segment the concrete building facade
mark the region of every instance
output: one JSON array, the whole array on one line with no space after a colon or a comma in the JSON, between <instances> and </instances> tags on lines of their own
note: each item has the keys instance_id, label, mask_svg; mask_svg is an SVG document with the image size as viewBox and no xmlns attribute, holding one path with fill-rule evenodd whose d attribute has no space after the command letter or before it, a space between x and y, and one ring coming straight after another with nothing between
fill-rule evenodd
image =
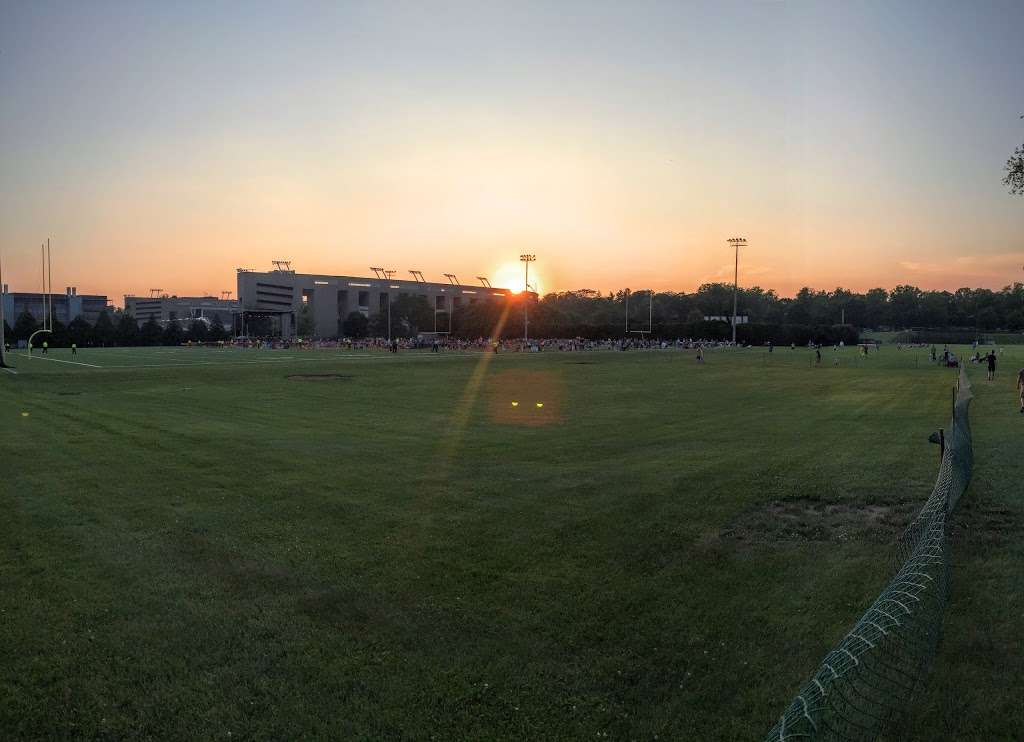
<instances>
[{"instance_id":1,"label":"concrete building facade","mask_svg":"<svg viewBox=\"0 0 1024 742\"><path fill-rule=\"evenodd\" d=\"M237 275L237 289L243 320L247 317L273 317L282 337L295 337L299 313L304 306L311 306L315 338L333 338L341 336L341 325L349 314L358 312L366 316L387 312L389 302L404 296L424 295L436 312L457 312L459 307L484 300L504 300L512 293L508 289L413 280L387 280L376 278L303 274L285 270L262 272L239 269Z\"/></svg>"},{"instance_id":2,"label":"concrete building facade","mask_svg":"<svg viewBox=\"0 0 1024 742\"><path fill-rule=\"evenodd\" d=\"M241 303L236 300L222 299L215 297L179 297L175 296L145 297L125 295L125 312L133 315L140 326L152 318L159 324L164 325L172 321L188 324L195 320L203 320L209 323L218 318L230 333Z\"/></svg>"},{"instance_id":3,"label":"concrete building facade","mask_svg":"<svg viewBox=\"0 0 1024 742\"><path fill-rule=\"evenodd\" d=\"M79 316L91 324L95 323L101 312L108 308L108 298L102 295L79 295L76 287L67 287L65 293L46 294L39 292L10 292L8 285L4 284L0 289L5 319L12 327L23 312L28 311L37 322L41 323L52 302L52 316L54 320L66 325Z\"/></svg>"}]
</instances>

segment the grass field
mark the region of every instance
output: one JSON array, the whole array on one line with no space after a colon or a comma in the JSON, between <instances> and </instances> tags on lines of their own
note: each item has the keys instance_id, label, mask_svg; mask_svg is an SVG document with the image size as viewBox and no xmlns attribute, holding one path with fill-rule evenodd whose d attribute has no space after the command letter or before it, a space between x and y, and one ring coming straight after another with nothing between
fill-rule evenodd
<instances>
[{"instance_id":1,"label":"grass field","mask_svg":"<svg viewBox=\"0 0 1024 742\"><path fill-rule=\"evenodd\" d=\"M6 739L588 738L733 740L759 738L890 577L892 539L929 493L939 457L927 434L947 423L954 372L928 365L924 352L885 348L864 361L850 348L816 368L804 349L715 351L699 366L690 352L463 355L165 349L53 350L47 359L14 355L17 373L0 376L0 509L0 726ZM1024 452L1013 386L1024 351L1008 348L995 385L973 366L976 475L959 512L952 595L941 653L907 727L912 738L1013 739L1023 727L1021 500L1016 469Z\"/></svg>"}]
</instances>

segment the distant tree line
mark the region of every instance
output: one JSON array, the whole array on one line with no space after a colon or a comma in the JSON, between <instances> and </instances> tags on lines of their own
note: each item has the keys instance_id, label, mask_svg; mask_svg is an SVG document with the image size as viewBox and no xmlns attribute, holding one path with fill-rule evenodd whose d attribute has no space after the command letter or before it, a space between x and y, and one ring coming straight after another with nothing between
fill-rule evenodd
<instances>
[{"instance_id":1,"label":"distant tree line","mask_svg":"<svg viewBox=\"0 0 1024 742\"><path fill-rule=\"evenodd\" d=\"M749 324L738 325L738 340L754 343L854 342L861 330L939 330L973 336L981 332L1024 330L1024 284L1015 283L998 290L961 288L955 291L927 291L905 284L890 290L876 288L860 293L838 288L828 292L805 287L788 299L756 286L739 290L738 314L749 318ZM649 332L652 337L726 339L732 335L727 321L707 321L706 317L731 317L733 302L732 285L709 282L691 293L640 291L603 293L586 289L548 294L529 304L529 324L531 337L619 338ZM411 337L422 333L449 332L456 337L522 337L525 296L462 305L452 311L435 311L424 296L405 296L393 300L390 313L391 337ZM75 343L80 346L177 345L187 341L200 342L226 340L230 334L218 318L209 325L197 320L186 326L174 321L163 326L151 319L140 327L132 315L115 310L102 312L93 326L79 316L67 326L55 321L49 344L59 346ZM357 311L339 320L337 333L349 338L387 337L389 316L386 310L366 317ZM24 312L5 333L11 341L26 340L41 324L29 314ZM313 336L312 310L307 306L299 312L297 330L301 337ZM248 329L254 335L271 335L270 318L252 319Z\"/></svg>"},{"instance_id":2,"label":"distant tree line","mask_svg":"<svg viewBox=\"0 0 1024 742\"><path fill-rule=\"evenodd\" d=\"M795 343L852 341L860 330L909 330L916 329L961 330L969 333L1024 330L1024 284L1016 283L999 290L961 288L956 291L925 291L911 285L900 285L891 290L876 288L860 293L838 288L828 292L804 287L792 298L779 297L774 291L756 287L739 289L738 314L749 318L749 324L738 326L738 340L749 342ZM530 335L537 337L574 337L597 338L621 337L648 330L655 337L695 337L724 339L732 334L728 321L707 321L705 317L732 317L734 289L727 283L702 284L694 293L660 292L652 294L648 291L602 293L588 289L547 294L529 306ZM499 326L503 337L523 336L525 298L517 297L506 304L499 301L481 302L435 313L426 298L412 296L394 300L391 310L392 336L403 337L440 330L462 337L489 337ZM340 331L348 337L387 336L388 314L378 313L366 318L354 312L341 323Z\"/></svg>"},{"instance_id":3,"label":"distant tree line","mask_svg":"<svg viewBox=\"0 0 1024 742\"><path fill-rule=\"evenodd\" d=\"M53 347L66 347L73 343L81 347L179 345L187 341L198 342L214 342L227 339L231 336L218 316L208 325L200 320L193 320L187 327L178 322L170 322L164 327L151 318L139 326L134 316L119 310L105 311L99 314L95 323L91 324L80 315L66 325L54 318L51 335L37 337L35 344L39 344L44 340ZM5 322L5 337L9 343L26 340L43 325L28 312L24 312L17 317L13 328Z\"/></svg>"}]
</instances>

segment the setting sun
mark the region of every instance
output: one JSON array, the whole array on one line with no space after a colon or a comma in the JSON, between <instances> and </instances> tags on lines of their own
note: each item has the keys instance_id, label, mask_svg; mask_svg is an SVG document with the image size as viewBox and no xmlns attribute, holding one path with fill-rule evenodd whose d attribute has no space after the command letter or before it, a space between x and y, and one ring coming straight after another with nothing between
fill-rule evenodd
<instances>
[{"instance_id":1,"label":"setting sun","mask_svg":"<svg viewBox=\"0 0 1024 742\"><path fill-rule=\"evenodd\" d=\"M523 264L519 262L505 262L493 271L491 282L496 287L507 288L517 293L524 291L524 283L525 273ZM531 264L529 278L530 289L538 293L543 293L544 283L539 274L536 264Z\"/></svg>"}]
</instances>

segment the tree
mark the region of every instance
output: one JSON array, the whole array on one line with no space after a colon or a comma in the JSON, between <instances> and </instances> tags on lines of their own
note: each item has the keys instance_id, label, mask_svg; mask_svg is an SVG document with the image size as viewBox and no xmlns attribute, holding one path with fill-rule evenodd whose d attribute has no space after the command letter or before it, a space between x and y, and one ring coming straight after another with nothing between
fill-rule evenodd
<instances>
[{"instance_id":1,"label":"tree","mask_svg":"<svg viewBox=\"0 0 1024 742\"><path fill-rule=\"evenodd\" d=\"M120 318L114 334L115 340L117 344L123 347L129 347L140 343L140 336L138 325L136 320L132 314L128 313L123 313ZM159 335L159 326L156 326L156 331ZM152 343L141 343L142 344L154 344Z\"/></svg>"},{"instance_id":2,"label":"tree","mask_svg":"<svg viewBox=\"0 0 1024 742\"><path fill-rule=\"evenodd\" d=\"M221 341L228 338L228 334L221 318L219 315L215 315L211 323L209 330L209 339L213 341Z\"/></svg>"},{"instance_id":3,"label":"tree","mask_svg":"<svg viewBox=\"0 0 1024 742\"><path fill-rule=\"evenodd\" d=\"M70 345L70 341L67 328L64 324L54 317L51 326L49 335L42 338L42 340L46 341L50 347L65 347Z\"/></svg>"},{"instance_id":4,"label":"tree","mask_svg":"<svg viewBox=\"0 0 1024 742\"><path fill-rule=\"evenodd\" d=\"M899 327L908 328L919 323L919 309L922 293L918 286L900 285L892 290L889 297L893 324Z\"/></svg>"},{"instance_id":5,"label":"tree","mask_svg":"<svg viewBox=\"0 0 1024 742\"><path fill-rule=\"evenodd\" d=\"M187 337L190 341L201 343L205 342L208 338L208 330L205 322L196 318L190 325Z\"/></svg>"},{"instance_id":6,"label":"tree","mask_svg":"<svg viewBox=\"0 0 1024 742\"><path fill-rule=\"evenodd\" d=\"M117 332L108 312L104 309L98 316L95 324L92 329L92 341L95 345L103 347L116 344L117 338Z\"/></svg>"},{"instance_id":7,"label":"tree","mask_svg":"<svg viewBox=\"0 0 1024 742\"><path fill-rule=\"evenodd\" d=\"M920 302L920 323L924 326L934 328L947 327L949 323L949 307L952 295L947 292L932 291L925 292Z\"/></svg>"},{"instance_id":8,"label":"tree","mask_svg":"<svg viewBox=\"0 0 1024 742\"><path fill-rule=\"evenodd\" d=\"M313 336L315 332L315 324L314 320L313 309L309 303L304 303L299 311L297 321L297 334L301 337L309 338Z\"/></svg>"},{"instance_id":9,"label":"tree","mask_svg":"<svg viewBox=\"0 0 1024 742\"><path fill-rule=\"evenodd\" d=\"M12 336L16 341L27 340L40 327L30 312L24 310L18 317L12 331Z\"/></svg>"},{"instance_id":10,"label":"tree","mask_svg":"<svg viewBox=\"0 0 1024 742\"><path fill-rule=\"evenodd\" d=\"M882 288L873 288L866 292L864 299L864 326L876 329L890 324L890 309L888 303L888 292Z\"/></svg>"},{"instance_id":11,"label":"tree","mask_svg":"<svg viewBox=\"0 0 1024 742\"><path fill-rule=\"evenodd\" d=\"M139 328L137 341L139 345L148 346L159 345L162 341L163 333L159 325L152 316Z\"/></svg>"},{"instance_id":12,"label":"tree","mask_svg":"<svg viewBox=\"0 0 1024 742\"><path fill-rule=\"evenodd\" d=\"M403 337L414 336L420 332L432 332L434 328L434 312L426 296L420 295L398 297L391 306L391 314L392 336Z\"/></svg>"},{"instance_id":13,"label":"tree","mask_svg":"<svg viewBox=\"0 0 1024 742\"><path fill-rule=\"evenodd\" d=\"M361 339L367 337L369 322L367 318L361 312L355 311L349 314L342 323L342 334L346 337L357 339Z\"/></svg>"},{"instance_id":14,"label":"tree","mask_svg":"<svg viewBox=\"0 0 1024 742\"><path fill-rule=\"evenodd\" d=\"M80 314L68 325L67 331L70 342L82 346L88 344L92 336L93 328Z\"/></svg>"},{"instance_id":15,"label":"tree","mask_svg":"<svg viewBox=\"0 0 1024 742\"><path fill-rule=\"evenodd\" d=\"M169 346L179 346L184 342L185 334L178 322L173 320L168 322L163 331L162 336L162 344Z\"/></svg>"},{"instance_id":16,"label":"tree","mask_svg":"<svg viewBox=\"0 0 1024 742\"><path fill-rule=\"evenodd\" d=\"M1024 144L1016 148L1013 154L1007 161L1005 167L1006 173L1003 182L1008 188L1011 194L1018 195L1024 195ZM1024 115L1020 117L1024 120Z\"/></svg>"}]
</instances>

